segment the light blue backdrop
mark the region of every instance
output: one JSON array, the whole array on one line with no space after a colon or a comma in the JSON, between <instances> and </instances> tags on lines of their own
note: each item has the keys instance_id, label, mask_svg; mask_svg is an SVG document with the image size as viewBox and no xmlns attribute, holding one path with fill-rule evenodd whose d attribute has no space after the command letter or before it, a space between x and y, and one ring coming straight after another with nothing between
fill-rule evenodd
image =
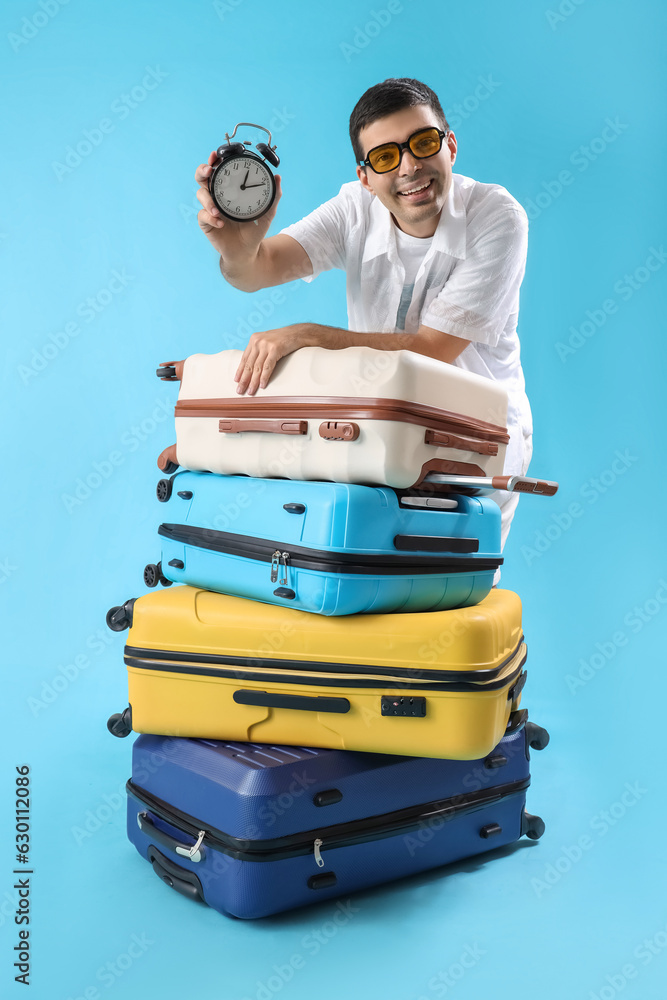
<instances>
[{"instance_id":1,"label":"light blue backdrop","mask_svg":"<svg viewBox=\"0 0 667 1000\"><path fill-rule=\"evenodd\" d=\"M0 869L0 989L7 998L25 994L14 979L14 766L32 767L32 991L33 1000L161 996L222 1000L381 997L385 1000L495 997L663 1000L667 978L664 827L665 580L664 497L665 79L665 8L652 0L555 0L551 3L334 0L331 4L242 0L85 3L81 0L10 0L0 15L6 135L0 239L5 306L3 538L0 559L6 649ZM273 231L305 214L354 176L346 120L360 93L384 77L402 75L421 77L438 91L459 140L458 171L505 185L527 208L532 223L520 322L524 367L535 419L534 473L561 480L555 499L523 498L508 545L503 583L521 594L531 661L524 703L553 736L550 748L535 760L528 807L548 821L543 841L357 896L349 922L332 933L333 902L256 924L233 921L184 900L161 884L125 839L123 785L130 772L130 745L106 734L106 717L127 703L122 640L103 626L106 608L143 592L141 569L156 553L155 457L171 440L175 388L154 379L157 362L244 344L249 332L304 319L346 325L342 275L249 296L225 286L196 220L194 169L238 119L273 123L286 191ZM303 960L291 977L286 968L295 954Z\"/></svg>"}]
</instances>

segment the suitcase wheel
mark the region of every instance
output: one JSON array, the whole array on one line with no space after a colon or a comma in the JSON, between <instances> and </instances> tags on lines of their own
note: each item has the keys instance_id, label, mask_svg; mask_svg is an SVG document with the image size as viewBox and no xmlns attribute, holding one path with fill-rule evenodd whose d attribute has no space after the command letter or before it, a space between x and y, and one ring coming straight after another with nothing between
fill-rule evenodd
<instances>
[{"instance_id":1,"label":"suitcase wheel","mask_svg":"<svg viewBox=\"0 0 667 1000\"><path fill-rule=\"evenodd\" d=\"M157 484L156 491L157 499L161 502L166 502L170 499L172 492L172 479L160 479Z\"/></svg>"},{"instance_id":2,"label":"suitcase wheel","mask_svg":"<svg viewBox=\"0 0 667 1000\"><path fill-rule=\"evenodd\" d=\"M111 734L119 738L123 738L128 736L132 730L132 714L131 707L129 706L121 713L116 713L111 716L107 722L107 728Z\"/></svg>"},{"instance_id":3,"label":"suitcase wheel","mask_svg":"<svg viewBox=\"0 0 667 1000\"><path fill-rule=\"evenodd\" d=\"M136 599L131 599L121 606L114 606L107 612L106 619L106 623L109 628L114 631L122 631L132 626L133 612L133 606Z\"/></svg>"},{"instance_id":4,"label":"suitcase wheel","mask_svg":"<svg viewBox=\"0 0 667 1000\"><path fill-rule=\"evenodd\" d=\"M537 840L541 838L545 831L545 823L541 818L524 811L522 818L521 836L525 835L532 840Z\"/></svg>"},{"instance_id":5,"label":"suitcase wheel","mask_svg":"<svg viewBox=\"0 0 667 1000\"><path fill-rule=\"evenodd\" d=\"M159 583L166 587L171 586L173 582L163 575L162 570L161 561L156 564L149 564L144 568L143 577L145 585L150 588L155 587Z\"/></svg>"},{"instance_id":6,"label":"suitcase wheel","mask_svg":"<svg viewBox=\"0 0 667 1000\"><path fill-rule=\"evenodd\" d=\"M541 750L547 747L550 741L550 737L547 730L529 721L525 727L527 741L530 747L535 750Z\"/></svg>"}]
</instances>

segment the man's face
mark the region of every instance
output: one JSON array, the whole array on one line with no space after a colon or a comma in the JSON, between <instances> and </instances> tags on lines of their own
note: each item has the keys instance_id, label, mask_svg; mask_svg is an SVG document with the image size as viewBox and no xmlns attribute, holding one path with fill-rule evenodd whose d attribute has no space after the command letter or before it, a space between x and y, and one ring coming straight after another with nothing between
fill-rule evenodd
<instances>
[{"instance_id":1,"label":"man's face","mask_svg":"<svg viewBox=\"0 0 667 1000\"><path fill-rule=\"evenodd\" d=\"M439 153L425 159L415 158L408 148L403 150L400 165L393 170L382 174L376 173L369 167L357 167L357 174L363 186L374 194L392 214L396 222L404 232L417 236L428 236L433 234L452 183L452 169L456 156L456 139L451 131ZM434 113L427 105L419 105L396 112L378 120L361 130L359 138L365 157L373 147L392 141L402 143L420 128L439 126ZM427 184L425 189L412 194L406 193Z\"/></svg>"}]
</instances>

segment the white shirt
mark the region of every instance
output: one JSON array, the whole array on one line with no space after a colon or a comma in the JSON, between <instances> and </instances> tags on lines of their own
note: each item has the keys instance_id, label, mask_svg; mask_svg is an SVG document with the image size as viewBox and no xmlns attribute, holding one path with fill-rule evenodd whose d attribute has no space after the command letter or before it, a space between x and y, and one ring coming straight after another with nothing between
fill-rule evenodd
<instances>
[{"instance_id":1,"label":"white shirt","mask_svg":"<svg viewBox=\"0 0 667 1000\"><path fill-rule=\"evenodd\" d=\"M393 226L397 242L397 253L404 270L404 281L395 324L396 332L404 332L407 312L412 300L415 279L424 257L432 242L433 237L423 238L415 237L403 232L400 228Z\"/></svg>"},{"instance_id":2,"label":"white shirt","mask_svg":"<svg viewBox=\"0 0 667 1000\"><path fill-rule=\"evenodd\" d=\"M456 173L435 233L415 276L414 287L405 318L405 332L416 332L421 325L472 341L452 364L502 383L509 393L508 430L510 437L505 463L505 473L525 473L532 429L532 416L525 389L517 330L519 290L525 269L528 221L525 211L503 186L481 183ZM356 180L342 185L339 194L296 223L281 231L299 241L311 260L313 273L303 280L310 281L323 271L338 267L347 273L348 328L358 332L394 332L406 275L397 244L397 230L389 211Z\"/></svg>"}]
</instances>

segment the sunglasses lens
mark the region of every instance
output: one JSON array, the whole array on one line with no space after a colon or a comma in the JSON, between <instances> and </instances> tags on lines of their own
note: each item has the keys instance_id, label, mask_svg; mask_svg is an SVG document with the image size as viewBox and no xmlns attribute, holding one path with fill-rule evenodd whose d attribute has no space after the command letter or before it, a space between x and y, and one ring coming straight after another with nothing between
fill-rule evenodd
<instances>
[{"instance_id":1,"label":"sunglasses lens","mask_svg":"<svg viewBox=\"0 0 667 1000\"><path fill-rule=\"evenodd\" d=\"M437 129L431 128L418 133L411 138L409 147L414 156L420 158L424 158L433 155L439 151L441 147L441 140Z\"/></svg>"},{"instance_id":2,"label":"sunglasses lens","mask_svg":"<svg viewBox=\"0 0 667 1000\"><path fill-rule=\"evenodd\" d=\"M394 143L390 143L385 145L377 147L369 152L369 161L373 170L379 173L390 171L398 165L400 154L398 146Z\"/></svg>"}]
</instances>

